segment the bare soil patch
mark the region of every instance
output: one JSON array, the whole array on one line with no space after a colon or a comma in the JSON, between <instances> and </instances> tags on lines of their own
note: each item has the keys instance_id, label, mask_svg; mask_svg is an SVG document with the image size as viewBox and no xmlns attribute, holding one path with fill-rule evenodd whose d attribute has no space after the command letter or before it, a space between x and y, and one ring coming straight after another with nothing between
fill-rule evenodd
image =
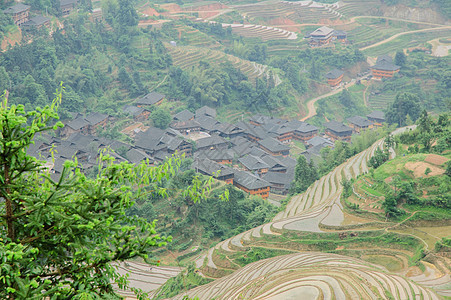
<instances>
[{"instance_id":1,"label":"bare soil patch","mask_svg":"<svg viewBox=\"0 0 451 300\"><path fill-rule=\"evenodd\" d=\"M425 162L436 165L440 166L446 163L449 159L443 156L435 154L430 154L426 157Z\"/></svg>"},{"instance_id":2,"label":"bare soil patch","mask_svg":"<svg viewBox=\"0 0 451 300\"><path fill-rule=\"evenodd\" d=\"M150 7L146 7L142 12L144 14L148 16L158 16L160 15L155 9Z\"/></svg>"},{"instance_id":3,"label":"bare soil patch","mask_svg":"<svg viewBox=\"0 0 451 300\"><path fill-rule=\"evenodd\" d=\"M423 177L428 177L435 176L443 174L445 170L428 163L424 162L410 162L405 164L405 168L412 171L413 173L416 178ZM428 167L431 171L427 176L425 172Z\"/></svg>"}]
</instances>

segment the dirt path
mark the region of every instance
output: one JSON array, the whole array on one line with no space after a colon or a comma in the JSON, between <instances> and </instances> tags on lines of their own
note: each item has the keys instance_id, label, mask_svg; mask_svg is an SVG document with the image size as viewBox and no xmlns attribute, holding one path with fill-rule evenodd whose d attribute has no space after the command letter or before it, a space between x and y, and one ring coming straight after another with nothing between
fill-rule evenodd
<instances>
[{"instance_id":1,"label":"dirt path","mask_svg":"<svg viewBox=\"0 0 451 300\"><path fill-rule=\"evenodd\" d=\"M440 26L442 27L437 27L425 29L416 30L398 33L382 41L376 43L359 49L361 51L362 51L381 45L391 41L401 36L409 34L421 32L425 32L439 30L447 29L451 29L451 26Z\"/></svg>"},{"instance_id":2,"label":"dirt path","mask_svg":"<svg viewBox=\"0 0 451 300\"><path fill-rule=\"evenodd\" d=\"M369 83L368 83L363 93L363 96L364 104L367 108L368 106L368 101L366 95L368 89L370 85Z\"/></svg>"},{"instance_id":3,"label":"dirt path","mask_svg":"<svg viewBox=\"0 0 451 300\"><path fill-rule=\"evenodd\" d=\"M300 120L302 121L305 121L316 115L316 111L315 104L318 100L334 95L342 91L343 89L343 87L341 87L337 89L328 93L312 99L307 102L307 104L308 114L304 117ZM357 80L353 80L344 87L348 88L355 84Z\"/></svg>"}]
</instances>

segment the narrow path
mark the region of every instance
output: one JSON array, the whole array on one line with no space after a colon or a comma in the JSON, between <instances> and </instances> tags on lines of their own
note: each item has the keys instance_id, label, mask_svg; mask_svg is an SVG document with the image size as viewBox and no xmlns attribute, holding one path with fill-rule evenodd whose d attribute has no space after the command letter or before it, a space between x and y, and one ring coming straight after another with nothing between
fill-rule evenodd
<instances>
[{"instance_id":1,"label":"narrow path","mask_svg":"<svg viewBox=\"0 0 451 300\"><path fill-rule=\"evenodd\" d=\"M421 32L425 32L439 30L447 29L451 29L451 26L440 26L442 27L437 27L425 29L416 30L398 33L384 40L368 46L360 48L359 50L362 51L384 44L393 40L399 37L404 35L416 33Z\"/></svg>"},{"instance_id":2,"label":"narrow path","mask_svg":"<svg viewBox=\"0 0 451 300\"><path fill-rule=\"evenodd\" d=\"M151 92L158 88L161 84L163 84L169 75L166 75L160 83L157 83L159 84L149 91Z\"/></svg>"},{"instance_id":3,"label":"narrow path","mask_svg":"<svg viewBox=\"0 0 451 300\"><path fill-rule=\"evenodd\" d=\"M342 91L344 87L348 88L352 86L356 83L356 80L354 80L349 83L343 87L343 86L326 94L324 94L318 97L312 99L307 102L307 104L308 114L300 120L302 121L306 121L306 120L311 118L317 114L316 112L315 103L319 100L336 94Z\"/></svg>"},{"instance_id":4,"label":"narrow path","mask_svg":"<svg viewBox=\"0 0 451 300\"><path fill-rule=\"evenodd\" d=\"M367 108L369 106L368 101L366 95L368 89L370 85L369 83L368 83L363 93L363 96L364 104Z\"/></svg>"}]
</instances>

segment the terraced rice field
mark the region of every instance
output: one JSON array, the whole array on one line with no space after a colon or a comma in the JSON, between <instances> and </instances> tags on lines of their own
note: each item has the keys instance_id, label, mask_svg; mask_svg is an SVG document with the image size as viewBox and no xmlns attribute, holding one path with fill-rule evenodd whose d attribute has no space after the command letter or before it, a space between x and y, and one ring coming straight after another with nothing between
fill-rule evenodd
<instances>
[{"instance_id":1,"label":"terraced rice field","mask_svg":"<svg viewBox=\"0 0 451 300\"><path fill-rule=\"evenodd\" d=\"M281 29L273 27L260 25L250 24L222 24L223 27L231 27L233 33L246 37L254 38L260 38L265 41L270 40L277 40L281 39L294 40L298 37L296 33Z\"/></svg>"},{"instance_id":2,"label":"terraced rice field","mask_svg":"<svg viewBox=\"0 0 451 300\"><path fill-rule=\"evenodd\" d=\"M432 39L437 38L449 36L450 28L444 29L436 30L432 31L424 32L413 33L400 36L388 42L375 47L364 50L364 54L371 56L377 56L385 54L391 54L397 51L411 47L422 46L428 41Z\"/></svg>"},{"instance_id":3,"label":"terraced rice field","mask_svg":"<svg viewBox=\"0 0 451 300\"><path fill-rule=\"evenodd\" d=\"M167 46L173 58L173 64L185 70L189 69L196 65L198 65L200 61L207 61L215 64L219 64L227 61L231 62L234 67L240 69L251 81L261 76L267 76L268 72L268 66L241 59L231 55L225 54L224 52L210 49L186 46L176 46L178 47ZM275 82L277 86L281 82L280 78L276 75Z\"/></svg>"},{"instance_id":4,"label":"terraced rice field","mask_svg":"<svg viewBox=\"0 0 451 300\"><path fill-rule=\"evenodd\" d=\"M183 299L184 295L191 298L208 299L297 299L302 295L303 299L385 299L391 296L396 299L440 299L433 291L399 275L390 274L382 268L354 258L334 254L322 253L297 253L263 260L250 264L232 274L179 295L171 299Z\"/></svg>"},{"instance_id":5,"label":"terraced rice field","mask_svg":"<svg viewBox=\"0 0 451 300\"><path fill-rule=\"evenodd\" d=\"M268 4L261 4L243 5L235 7L238 11L252 19L264 21L269 21L269 20L281 17L285 17L300 24L305 23L318 23L324 20L333 20L342 17L341 13L335 10L336 7L332 5L325 5L309 1L292 2L284 1Z\"/></svg>"},{"instance_id":6,"label":"terraced rice field","mask_svg":"<svg viewBox=\"0 0 451 300\"><path fill-rule=\"evenodd\" d=\"M382 110L388 107L390 105L389 104L393 103L396 96L396 95L397 94L393 93L386 92L378 95L370 95L368 98L368 102L369 106L373 109L377 109Z\"/></svg>"},{"instance_id":7,"label":"terraced rice field","mask_svg":"<svg viewBox=\"0 0 451 300\"><path fill-rule=\"evenodd\" d=\"M173 277L174 277L180 273L181 269L176 267L163 267L153 266L143 263L128 261L114 265L117 267L117 272L121 275L129 274L128 280L130 284L129 286L133 288L138 288L148 293L157 290L161 286L168 280ZM115 290L121 295L125 297L135 297L134 293L130 290L122 290L118 289L116 285L114 285Z\"/></svg>"},{"instance_id":8,"label":"terraced rice field","mask_svg":"<svg viewBox=\"0 0 451 300\"><path fill-rule=\"evenodd\" d=\"M379 1L367 0L363 1L359 0L346 0L342 1L339 1L343 3L336 10L343 15L348 17L352 16L365 15L372 15L375 10L380 6L380 2Z\"/></svg>"},{"instance_id":9,"label":"terraced rice field","mask_svg":"<svg viewBox=\"0 0 451 300\"><path fill-rule=\"evenodd\" d=\"M278 251L299 251L299 243L285 236L301 232L315 235L327 233L323 228L339 228L346 223L340 200L342 189L340 182L345 178L350 179L368 171L367 161L373 156L377 148L382 147L384 141L380 140L366 150L354 156L314 183L302 194L293 197L284 210L275 217L272 222L257 227L219 243L196 262L204 274L214 277L220 277L235 272L208 285L188 292L189 297L198 296L202 298L233 299L238 295L243 295L247 298L268 299L284 299L300 294L308 295L313 298L360 299L375 299L392 297L396 299L439 299L435 293L401 276L388 274L381 269L353 258L339 257L339 264L343 269L332 267L335 263L330 261L322 266L323 260L315 260L322 256L326 261L332 257L338 258L329 254L304 253L280 256L250 264L240 269L235 259L246 255L245 251L255 247ZM358 257L362 255L371 261L397 261L398 268L408 268L407 259L413 255L412 251L392 249L391 244L384 248L361 248L355 243L354 248L343 250L343 253ZM439 273L433 278L414 277L415 281L423 284L429 280L428 286L433 287L440 295L446 295L451 291L445 285L451 283L448 272ZM297 265L297 258L301 262L318 262L318 266ZM369 231L374 230L374 225L369 223L359 223L363 227L367 226ZM392 134L396 134L406 129L399 129ZM442 265L450 264L447 260ZM422 245L419 239L417 245Z\"/></svg>"}]
</instances>

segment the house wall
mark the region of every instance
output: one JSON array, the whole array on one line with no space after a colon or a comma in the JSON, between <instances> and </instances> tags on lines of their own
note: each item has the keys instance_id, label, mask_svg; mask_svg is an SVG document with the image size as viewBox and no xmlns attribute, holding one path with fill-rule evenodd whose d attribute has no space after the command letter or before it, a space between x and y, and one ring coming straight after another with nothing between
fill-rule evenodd
<instances>
[{"instance_id":1,"label":"house wall","mask_svg":"<svg viewBox=\"0 0 451 300\"><path fill-rule=\"evenodd\" d=\"M291 141L293 138L293 132L290 132L283 134L277 137L278 140L283 143L287 143L291 142Z\"/></svg>"},{"instance_id":2,"label":"house wall","mask_svg":"<svg viewBox=\"0 0 451 300\"><path fill-rule=\"evenodd\" d=\"M351 137L352 133L340 134L337 133L328 129L326 129L325 132L333 141L340 140L344 141L349 142L351 141Z\"/></svg>"},{"instance_id":3,"label":"house wall","mask_svg":"<svg viewBox=\"0 0 451 300\"><path fill-rule=\"evenodd\" d=\"M12 14L14 15L12 16L15 24L19 26L24 23L28 21L29 19L29 9L28 9L24 11L16 14Z\"/></svg>"},{"instance_id":4,"label":"house wall","mask_svg":"<svg viewBox=\"0 0 451 300\"><path fill-rule=\"evenodd\" d=\"M318 131L316 130L314 131L313 131L305 133L297 131L295 131L294 136L294 137L296 140L305 141L310 139L316 136Z\"/></svg>"},{"instance_id":5,"label":"house wall","mask_svg":"<svg viewBox=\"0 0 451 300\"><path fill-rule=\"evenodd\" d=\"M262 197L264 199L268 198L269 196L270 187L268 186L269 187L254 190L250 190L242 186L235 182L234 181L234 185L238 188L252 195L258 195Z\"/></svg>"},{"instance_id":6,"label":"house wall","mask_svg":"<svg viewBox=\"0 0 451 300\"><path fill-rule=\"evenodd\" d=\"M328 79L328 84L333 87L338 85L342 82L343 76L343 74L337 78L333 79Z\"/></svg>"},{"instance_id":7,"label":"house wall","mask_svg":"<svg viewBox=\"0 0 451 300\"><path fill-rule=\"evenodd\" d=\"M393 71L387 71L381 70L371 69L372 71L372 76L377 79L386 78L390 78L394 76L394 74L399 72L399 70Z\"/></svg>"}]
</instances>

